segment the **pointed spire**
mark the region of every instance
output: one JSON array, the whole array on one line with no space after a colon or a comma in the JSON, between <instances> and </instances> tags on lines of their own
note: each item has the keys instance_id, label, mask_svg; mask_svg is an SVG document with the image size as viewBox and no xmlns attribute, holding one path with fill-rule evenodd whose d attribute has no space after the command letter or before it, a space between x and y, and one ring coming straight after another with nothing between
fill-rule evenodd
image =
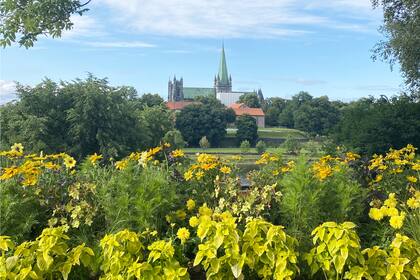
<instances>
[{"instance_id":1,"label":"pointed spire","mask_svg":"<svg viewBox=\"0 0 420 280\"><path fill-rule=\"evenodd\" d=\"M218 76L220 80L220 84L223 85L228 85L229 83L228 73L227 69L225 53L224 48L224 42L222 45L221 61L220 59L219 71Z\"/></svg>"}]
</instances>

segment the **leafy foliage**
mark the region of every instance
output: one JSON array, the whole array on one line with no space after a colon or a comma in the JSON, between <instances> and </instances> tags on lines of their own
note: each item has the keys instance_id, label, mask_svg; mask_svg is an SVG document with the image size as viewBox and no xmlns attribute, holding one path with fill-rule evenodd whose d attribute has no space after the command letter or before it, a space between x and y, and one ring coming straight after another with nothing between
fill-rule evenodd
<instances>
[{"instance_id":1,"label":"leafy foliage","mask_svg":"<svg viewBox=\"0 0 420 280\"><path fill-rule=\"evenodd\" d=\"M176 116L176 127L181 133L190 146L197 146L201 137L206 136L212 146L217 146L226 134L226 128L227 124L226 109L222 107L214 106L205 103L203 104L195 104L187 106Z\"/></svg>"},{"instance_id":2,"label":"leafy foliage","mask_svg":"<svg viewBox=\"0 0 420 280\"><path fill-rule=\"evenodd\" d=\"M81 15L88 11L86 7L90 0L84 3L78 0L59 0L61 1L51 0L38 1L32 0L5 0L0 2L0 15L2 19L2 24L0 28L0 45L4 47L8 46L17 41L19 45L27 48L32 47L34 43L40 35L49 35L53 37L60 37L63 31L71 29L73 25L70 19L72 15L77 14Z\"/></svg>"},{"instance_id":3,"label":"leafy foliage","mask_svg":"<svg viewBox=\"0 0 420 280\"><path fill-rule=\"evenodd\" d=\"M238 103L243 103L247 106L251 108L260 108L261 106L260 101L257 94L255 93L245 93L239 97L239 99Z\"/></svg>"},{"instance_id":4,"label":"leafy foliage","mask_svg":"<svg viewBox=\"0 0 420 280\"><path fill-rule=\"evenodd\" d=\"M255 118L251 116L247 115L243 115L238 117L235 124L237 129L236 133L236 137L239 144L240 143L245 140L249 141L251 145L255 145L255 143L258 137L258 129Z\"/></svg>"},{"instance_id":5,"label":"leafy foliage","mask_svg":"<svg viewBox=\"0 0 420 280\"><path fill-rule=\"evenodd\" d=\"M389 99L384 97L377 99L372 98L364 99L351 103L342 110L342 117L332 135L336 142L342 144L359 152L370 154L386 152L390 148L400 148L410 143L416 146L420 145L420 124L418 121L420 118L420 103L408 96L403 95Z\"/></svg>"},{"instance_id":6,"label":"leafy foliage","mask_svg":"<svg viewBox=\"0 0 420 280\"><path fill-rule=\"evenodd\" d=\"M259 154L261 154L265 152L267 147L266 146L265 142L261 140L259 141L258 141L256 145L256 149Z\"/></svg>"},{"instance_id":7,"label":"leafy foliage","mask_svg":"<svg viewBox=\"0 0 420 280\"><path fill-rule=\"evenodd\" d=\"M242 190L237 157L219 159L216 155L198 154L196 158L187 158L182 150L173 150L168 143L140 152L134 152L117 162L106 160L96 153L79 162L67 154L26 154L22 144L16 143L8 150L0 152L0 185L7 214L0 213L4 236L0 236L0 278L85 279L193 279L198 274L209 279L319 279L417 279L420 271L420 248L416 234L420 224L408 219L417 215L420 208L419 173L420 163L416 156L416 149L411 145L399 150L390 150L386 155L374 156L368 163L358 154L338 150L335 156L328 155L310 161L302 157L297 162L283 160L281 154L263 153L256 163L260 168L246 174L250 185ZM378 239L376 224L388 228L389 239ZM15 197L22 207L18 208L11 203ZM19 235L15 233L21 229L28 232ZM32 212L27 226L23 225ZM32 223L34 219L39 219L39 224ZM359 183L366 182L365 189ZM14 245L17 238L20 245Z\"/></svg>"},{"instance_id":8,"label":"leafy foliage","mask_svg":"<svg viewBox=\"0 0 420 280\"><path fill-rule=\"evenodd\" d=\"M2 145L11 145L16 142L28 141L27 149L33 151L43 151L49 153L59 152L64 150L68 151L79 159L98 151L105 157L122 157L132 150L150 145L159 142L166 132L172 128L169 112L159 107L146 108L144 112L139 109L135 89L128 87L111 87L106 79L99 79L89 74L88 79L69 82L62 82L58 84L48 79L34 87L26 87L18 84L17 91L20 99L15 103L10 103L0 108L2 133L1 138Z\"/></svg>"},{"instance_id":9,"label":"leafy foliage","mask_svg":"<svg viewBox=\"0 0 420 280\"><path fill-rule=\"evenodd\" d=\"M398 61L401 66L401 70L408 86L415 94L420 88L420 51L420 39L418 35L420 34L420 28L419 24L420 18L420 4L414 0L372 0L374 8L383 7L384 23L380 30L385 35L386 39L377 43L374 49L374 59L380 57L385 60L389 61L391 65Z\"/></svg>"}]
</instances>

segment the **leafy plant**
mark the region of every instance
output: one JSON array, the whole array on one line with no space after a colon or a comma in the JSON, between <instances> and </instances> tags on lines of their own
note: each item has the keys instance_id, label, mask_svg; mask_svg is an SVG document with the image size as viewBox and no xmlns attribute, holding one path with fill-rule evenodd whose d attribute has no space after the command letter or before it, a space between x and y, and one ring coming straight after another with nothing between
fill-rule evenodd
<instances>
[{"instance_id":1,"label":"leafy plant","mask_svg":"<svg viewBox=\"0 0 420 280\"><path fill-rule=\"evenodd\" d=\"M260 140L261 141L258 141L255 147L256 147L257 153L261 154L265 152L267 148L267 147L264 141Z\"/></svg>"},{"instance_id":2,"label":"leafy plant","mask_svg":"<svg viewBox=\"0 0 420 280\"><path fill-rule=\"evenodd\" d=\"M8 236L0 236L0 248L2 255L0 258L0 277L3 279L27 279L28 277L32 279L53 279L62 278L66 280L69 276L73 267L82 264L88 268L92 265L94 253L91 248L87 247L83 244L72 248L68 245L69 236L65 234L67 227L59 227L55 228L48 228L44 229L39 237L34 241L27 241L15 247ZM10 248L14 250L9 252Z\"/></svg>"},{"instance_id":3,"label":"leafy plant","mask_svg":"<svg viewBox=\"0 0 420 280\"><path fill-rule=\"evenodd\" d=\"M249 152L251 146L249 141L247 140L245 140L240 143L241 152L244 154L248 152Z\"/></svg>"}]
</instances>

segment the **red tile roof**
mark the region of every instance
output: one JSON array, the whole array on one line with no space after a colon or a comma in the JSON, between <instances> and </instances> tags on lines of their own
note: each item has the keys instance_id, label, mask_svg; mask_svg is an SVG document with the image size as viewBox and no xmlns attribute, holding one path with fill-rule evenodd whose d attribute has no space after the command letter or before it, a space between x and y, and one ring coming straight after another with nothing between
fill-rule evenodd
<instances>
[{"instance_id":1,"label":"red tile roof","mask_svg":"<svg viewBox=\"0 0 420 280\"><path fill-rule=\"evenodd\" d=\"M251 108L242 103L235 103L228 106L231 108L232 108L237 116L244 115L246 114L252 116L266 116L261 108Z\"/></svg>"},{"instance_id":2,"label":"red tile roof","mask_svg":"<svg viewBox=\"0 0 420 280\"><path fill-rule=\"evenodd\" d=\"M190 101L167 101L166 104L167 108L171 110L181 110L188 105L197 103L198 102Z\"/></svg>"}]
</instances>

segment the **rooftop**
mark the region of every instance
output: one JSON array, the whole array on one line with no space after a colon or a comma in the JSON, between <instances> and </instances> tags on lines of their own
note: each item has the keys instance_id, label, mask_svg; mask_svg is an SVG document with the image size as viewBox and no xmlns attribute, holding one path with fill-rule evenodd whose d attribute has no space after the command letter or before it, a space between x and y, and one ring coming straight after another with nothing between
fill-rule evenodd
<instances>
[{"instance_id":1,"label":"rooftop","mask_svg":"<svg viewBox=\"0 0 420 280\"><path fill-rule=\"evenodd\" d=\"M251 108L242 103L235 103L230 105L229 104L229 108L232 108L237 116L245 115L256 116L266 116L261 108Z\"/></svg>"}]
</instances>

